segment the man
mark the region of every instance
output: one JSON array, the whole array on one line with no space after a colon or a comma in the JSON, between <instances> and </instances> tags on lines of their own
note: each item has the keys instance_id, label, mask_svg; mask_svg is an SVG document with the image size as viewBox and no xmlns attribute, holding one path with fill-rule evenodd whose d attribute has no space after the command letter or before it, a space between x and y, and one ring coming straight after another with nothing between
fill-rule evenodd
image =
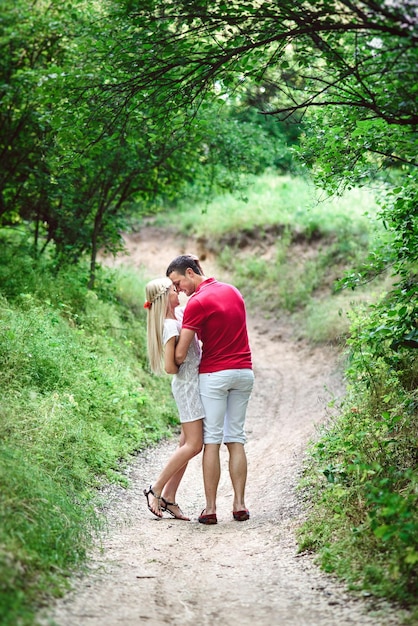
<instances>
[{"instance_id":1,"label":"man","mask_svg":"<svg viewBox=\"0 0 418 626\"><path fill-rule=\"evenodd\" d=\"M227 446L229 454L229 471L234 492L233 516L236 521L249 520L249 512L245 504L245 490L247 475L247 460L244 446L246 439L244 428L247 407L254 381L246 321L246 313L244 301L239 291L233 286L205 276L197 258L189 255L184 255L175 258L169 265L166 274L172 281L178 292L183 292L190 297L184 312L182 328L175 352L175 358L178 366L184 361L189 346L195 334L202 343L202 357L199 370L199 385L202 402L205 410L204 429L203 475L206 501L206 506L199 518L201 524L217 524L216 499L220 475L220 446L222 442Z\"/></svg>"}]
</instances>

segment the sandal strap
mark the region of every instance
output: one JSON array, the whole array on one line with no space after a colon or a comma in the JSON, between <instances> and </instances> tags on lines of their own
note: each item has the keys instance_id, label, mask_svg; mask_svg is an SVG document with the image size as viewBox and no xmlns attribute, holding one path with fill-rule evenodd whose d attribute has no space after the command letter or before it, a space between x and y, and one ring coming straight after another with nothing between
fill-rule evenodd
<instances>
[{"instance_id":1,"label":"sandal strap","mask_svg":"<svg viewBox=\"0 0 418 626\"><path fill-rule=\"evenodd\" d=\"M160 497L163 503L165 509L166 508L169 506L173 506L178 507L180 508L178 504L174 502L170 502L166 500L162 495L161 497Z\"/></svg>"},{"instance_id":2,"label":"sandal strap","mask_svg":"<svg viewBox=\"0 0 418 626\"><path fill-rule=\"evenodd\" d=\"M152 485L150 485L148 489L144 489L143 494L144 492L145 498L146 496L148 510L157 517L161 518L162 517L161 508L161 495L159 496L156 495L152 487ZM157 505L154 510L150 504L149 499L150 494L151 495L155 498L156 502L157 500Z\"/></svg>"},{"instance_id":3,"label":"sandal strap","mask_svg":"<svg viewBox=\"0 0 418 626\"><path fill-rule=\"evenodd\" d=\"M173 518L178 519L186 519L188 520L191 519L184 515L184 514L180 507L177 503L168 501L163 497L161 497L162 503L160 509L170 514ZM178 515L169 507L177 507L180 515Z\"/></svg>"},{"instance_id":4,"label":"sandal strap","mask_svg":"<svg viewBox=\"0 0 418 626\"><path fill-rule=\"evenodd\" d=\"M147 493L149 493L155 498L160 501L160 500L164 500L160 494L160 496L156 495L152 488L152 486L151 485Z\"/></svg>"}]
</instances>

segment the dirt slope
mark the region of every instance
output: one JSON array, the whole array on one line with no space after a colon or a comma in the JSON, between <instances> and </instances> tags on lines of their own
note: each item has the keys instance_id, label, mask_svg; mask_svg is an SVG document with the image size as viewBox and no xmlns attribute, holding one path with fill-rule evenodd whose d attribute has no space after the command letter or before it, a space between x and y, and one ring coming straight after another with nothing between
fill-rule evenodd
<instances>
[{"instance_id":1,"label":"dirt slope","mask_svg":"<svg viewBox=\"0 0 418 626\"><path fill-rule=\"evenodd\" d=\"M335 354L332 349L316 348L293 342L286 328L265 320L250 318L249 325L256 381L249 407L247 423L249 468L247 498L252 518L243 524L233 521L231 513L232 494L228 474L226 453L222 454L223 468L218 501L218 526L202 526L196 520L204 505L200 455L189 464L178 497L183 510L191 515L192 522L179 522L168 517L158 521L148 512L142 490L149 485L175 446L175 441L167 442L138 456L129 471L131 486L128 490L112 487L106 495L109 529L93 556L90 573L74 581L74 590L43 614L42 623L64 626L133 626L138 624L209 625L233 626L237 625L330 626L362 625L385 626L400 624L399 617L393 609L370 598L356 598L345 591L344 586L319 570L309 554L298 555L294 532L304 514L294 492L306 445L315 432L315 426L327 419L327 403L333 396L341 397L343 388ZM128 263L146 272L152 278L161 274L174 256L185 251L203 253L190 242L180 242L163 232L149 228L126 240L131 256L118 259L116 264ZM213 260L208 256L203 263L206 274L226 279L215 267Z\"/></svg>"}]
</instances>

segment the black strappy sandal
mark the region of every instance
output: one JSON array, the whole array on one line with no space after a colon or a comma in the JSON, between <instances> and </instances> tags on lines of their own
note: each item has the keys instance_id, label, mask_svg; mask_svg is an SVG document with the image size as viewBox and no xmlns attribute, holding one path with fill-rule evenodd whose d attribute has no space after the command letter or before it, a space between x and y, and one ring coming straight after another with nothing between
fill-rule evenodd
<instances>
[{"instance_id":1,"label":"black strappy sandal","mask_svg":"<svg viewBox=\"0 0 418 626\"><path fill-rule=\"evenodd\" d=\"M162 500L161 496L157 496L154 492L151 484L148 490L144 489L143 492L145 496L147 501L147 505L150 512L157 517L160 518L162 517L161 508L161 500ZM151 495L158 500L158 513L155 512L152 508L149 501L149 495Z\"/></svg>"},{"instance_id":2,"label":"black strappy sandal","mask_svg":"<svg viewBox=\"0 0 418 626\"><path fill-rule=\"evenodd\" d=\"M185 515L184 514L177 503L167 501L164 497L161 497L161 503L160 507L162 511L169 513L173 518L185 521L190 521L190 518L189 518ZM169 507L178 507L180 514L180 516L176 515Z\"/></svg>"}]
</instances>

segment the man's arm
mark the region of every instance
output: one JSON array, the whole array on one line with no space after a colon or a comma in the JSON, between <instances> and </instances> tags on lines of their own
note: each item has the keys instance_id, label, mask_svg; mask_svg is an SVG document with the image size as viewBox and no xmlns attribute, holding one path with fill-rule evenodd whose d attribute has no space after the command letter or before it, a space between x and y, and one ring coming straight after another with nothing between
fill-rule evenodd
<instances>
[{"instance_id":1,"label":"man's arm","mask_svg":"<svg viewBox=\"0 0 418 626\"><path fill-rule=\"evenodd\" d=\"M175 349L175 361L177 365L181 365L184 361L187 355L188 350L191 343L195 335L195 331L190 329L182 328L180 334L180 336Z\"/></svg>"}]
</instances>

